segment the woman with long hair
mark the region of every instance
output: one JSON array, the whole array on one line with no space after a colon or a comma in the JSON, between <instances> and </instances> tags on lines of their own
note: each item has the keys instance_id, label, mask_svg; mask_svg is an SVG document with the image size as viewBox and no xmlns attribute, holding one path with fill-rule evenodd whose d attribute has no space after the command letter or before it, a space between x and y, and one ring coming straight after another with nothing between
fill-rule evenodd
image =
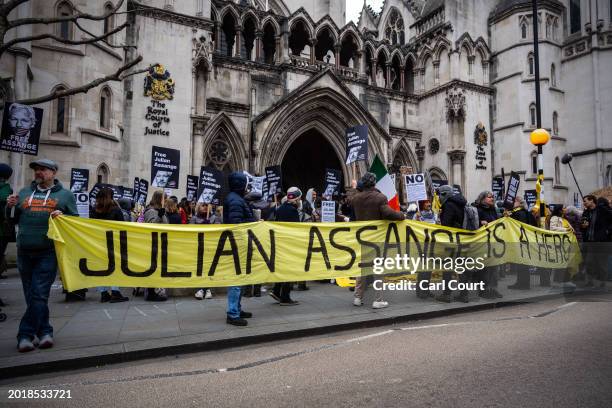
<instances>
[{"instance_id":1,"label":"woman with long hair","mask_svg":"<svg viewBox=\"0 0 612 408\"><path fill-rule=\"evenodd\" d=\"M111 221L125 221L123 213L113 197L114 193L112 189L105 187L99 191L96 197L96 205L94 211L90 213L90 218ZM106 302L115 303L128 301L130 299L122 295L118 287L112 286L114 287L110 287L111 292L109 294L109 287L98 287L97 289L101 296L101 302Z\"/></svg>"},{"instance_id":2,"label":"woman with long hair","mask_svg":"<svg viewBox=\"0 0 612 408\"><path fill-rule=\"evenodd\" d=\"M179 212L179 208L175 200L171 199L166 200L164 208L165 208L169 224L183 224L181 216Z\"/></svg>"},{"instance_id":3,"label":"woman with long hair","mask_svg":"<svg viewBox=\"0 0 612 408\"><path fill-rule=\"evenodd\" d=\"M153 194L148 206L144 214L144 223L156 223L167 224L169 223L168 218L166 215L165 203L167 199L166 195L164 192L157 190ZM167 296L165 288L145 288L145 300L150 301L167 301Z\"/></svg>"}]
</instances>

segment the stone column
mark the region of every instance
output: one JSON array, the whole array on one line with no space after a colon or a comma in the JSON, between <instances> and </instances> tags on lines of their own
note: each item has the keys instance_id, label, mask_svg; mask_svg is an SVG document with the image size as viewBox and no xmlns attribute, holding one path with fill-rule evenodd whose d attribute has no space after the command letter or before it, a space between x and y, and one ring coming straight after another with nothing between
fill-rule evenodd
<instances>
[{"instance_id":1,"label":"stone column","mask_svg":"<svg viewBox=\"0 0 612 408\"><path fill-rule=\"evenodd\" d=\"M391 64L389 63L387 63L385 69L386 67L386 81L385 88L390 89L392 85L391 82Z\"/></svg>"},{"instance_id":2,"label":"stone column","mask_svg":"<svg viewBox=\"0 0 612 408\"><path fill-rule=\"evenodd\" d=\"M474 82L473 67L475 56L468 56L468 74L469 82Z\"/></svg>"},{"instance_id":3,"label":"stone column","mask_svg":"<svg viewBox=\"0 0 612 408\"><path fill-rule=\"evenodd\" d=\"M400 66L400 71L398 74L400 77L400 89L402 92L406 92L405 75L405 64L404 66Z\"/></svg>"},{"instance_id":4,"label":"stone column","mask_svg":"<svg viewBox=\"0 0 612 408\"><path fill-rule=\"evenodd\" d=\"M381 86L376 82L377 64L377 60L378 59L374 58L370 61L372 62L371 75L371 80L373 85L376 86Z\"/></svg>"},{"instance_id":5,"label":"stone column","mask_svg":"<svg viewBox=\"0 0 612 408\"><path fill-rule=\"evenodd\" d=\"M234 57L240 58L241 56L241 28L238 24L235 28L235 45L234 43L235 48Z\"/></svg>"},{"instance_id":6,"label":"stone column","mask_svg":"<svg viewBox=\"0 0 612 408\"><path fill-rule=\"evenodd\" d=\"M448 155L450 159L451 167L451 176L452 184L456 184L461 186L461 190L465 193L465 189L463 183L465 175L465 157L466 151L457 149L459 150L448 151Z\"/></svg>"},{"instance_id":7,"label":"stone column","mask_svg":"<svg viewBox=\"0 0 612 408\"><path fill-rule=\"evenodd\" d=\"M339 70L340 66L340 56L341 46L340 44L336 44L335 46L334 44L335 58L335 69L338 70Z\"/></svg>"},{"instance_id":8,"label":"stone column","mask_svg":"<svg viewBox=\"0 0 612 408\"><path fill-rule=\"evenodd\" d=\"M417 144L415 148L416 156L417 154L418 166L418 171L419 173L424 171L423 167L423 163L425 154L425 146L417 142Z\"/></svg>"},{"instance_id":9,"label":"stone column","mask_svg":"<svg viewBox=\"0 0 612 408\"><path fill-rule=\"evenodd\" d=\"M263 46L263 42L262 38L263 36L263 32L257 30L256 34L256 38L255 43L256 53L255 60L258 62L262 62L264 58Z\"/></svg>"},{"instance_id":10,"label":"stone column","mask_svg":"<svg viewBox=\"0 0 612 408\"><path fill-rule=\"evenodd\" d=\"M482 65L483 79L483 83L484 85L488 85L489 83L489 62L487 61L483 61Z\"/></svg>"},{"instance_id":11,"label":"stone column","mask_svg":"<svg viewBox=\"0 0 612 408\"><path fill-rule=\"evenodd\" d=\"M460 64L459 55L460 55L458 51L455 51L450 53L450 79L459 79L461 78L460 73Z\"/></svg>"},{"instance_id":12,"label":"stone column","mask_svg":"<svg viewBox=\"0 0 612 408\"><path fill-rule=\"evenodd\" d=\"M310 41L310 54L311 52L310 59L310 63L311 65L315 65L316 60L315 51L317 40L316 38L311 38Z\"/></svg>"},{"instance_id":13,"label":"stone column","mask_svg":"<svg viewBox=\"0 0 612 408\"><path fill-rule=\"evenodd\" d=\"M280 60L281 44L281 36L275 36L275 51L273 63L275 64L279 62L281 59Z\"/></svg>"},{"instance_id":14,"label":"stone column","mask_svg":"<svg viewBox=\"0 0 612 408\"><path fill-rule=\"evenodd\" d=\"M438 86L440 83L440 75L439 71L440 61L438 60L434 61L433 60L434 74L434 86Z\"/></svg>"},{"instance_id":15,"label":"stone column","mask_svg":"<svg viewBox=\"0 0 612 408\"><path fill-rule=\"evenodd\" d=\"M221 24L217 22L215 22L215 28L214 26L215 31L215 35L216 41L215 47L217 52L221 52L222 51L221 47L222 41L222 33Z\"/></svg>"},{"instance_id":16,"label":"stone column","mask_svg":"<svg viewBox=\"0 0 612 408\"><path fill-rule=\"evenodd\" d=\"M194 120L192 123L192 171L194 175L200 175L200 168L204 163L204 135L206 127L206 120Z\"/></svg>"}]
</instances>

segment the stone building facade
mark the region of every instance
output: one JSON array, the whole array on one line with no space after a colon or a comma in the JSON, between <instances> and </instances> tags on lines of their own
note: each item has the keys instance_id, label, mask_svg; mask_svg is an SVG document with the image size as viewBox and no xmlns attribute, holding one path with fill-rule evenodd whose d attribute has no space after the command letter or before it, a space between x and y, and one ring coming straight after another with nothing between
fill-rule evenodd
<instances>
[{"instance_id":1,"label":"stone building facade","mask_svg":"<svg viewBox=\"0 0 612 408\"><path fill-rule=\"evenodd\" d=\"M40 105L46 111L40 154L60 162L60 177L67 181L71 167L88 168L96 180L129 187L134 177L149 178L152 146L170 147L181 151L181 174L178 195L183 197L187 174L197 175L201 165L212 165L225 172L241 170L262 174L266 166L282 165L285 186L322 187L325 167L341 169L347 184L353 170L345 165L345 128L361 124L369 125L369 156L379 155L395 173L404 164L459 185L469 200L491 185L491 177L513 170L522 174L521 190L534 187L535 177L529 134L534 125L533 112L534 90L530 1L519 0L386 0L379 14L364 5L359 21L345 24L345 2L324 0L129 0L111 21L85 21L85 28L97 34L126 22L129 28L113 36L109 44L67 46L45 39L14 49L0 62L3 100L21 99L46 93L60 86L75 86L111 72L139 53L146 64L161 63L174 81L173 99L156 100L144 94L143 75L109 83L83 94ZM540 0L540 59L543 126L551 131L552 141L544 148L547 202L572 203L576 189L565 166L558 162L565 152L574 153L573 164L581 187L587 191L612 183L612 138L609 130L612 119L612 8L609 0ZM83 11L99 15L110 3L82 0L30 1L15 12L21 16L48 16ZM29 26L33 34L53 30L73 38L83 38L83 32L74 26ZM19 165L20 156L0 151L0 159Z\"/></svg>"}]
</instances>

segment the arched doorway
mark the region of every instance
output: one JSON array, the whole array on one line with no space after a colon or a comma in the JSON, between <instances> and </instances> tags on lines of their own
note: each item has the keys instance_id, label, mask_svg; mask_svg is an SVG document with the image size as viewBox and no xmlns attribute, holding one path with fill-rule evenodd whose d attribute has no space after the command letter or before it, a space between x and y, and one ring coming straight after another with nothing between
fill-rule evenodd
<instances>
[{"instance_id":1,"label":"arched doorway","mask_svg":"<svg viewBox=\"0 0 612 408\"><path fill-rule=\"evenodd\" d=\"M284 155L281 166L282 171L283 189L285 191L290 187L295 186L299 187L304 194L309 188L313 187L316 191L320 192L324 189L325 173L326 168L342 171L342 164L332 146L327 139L318 130L313 128L305 132L294 141Z\"/></svg>"}]
</instances>

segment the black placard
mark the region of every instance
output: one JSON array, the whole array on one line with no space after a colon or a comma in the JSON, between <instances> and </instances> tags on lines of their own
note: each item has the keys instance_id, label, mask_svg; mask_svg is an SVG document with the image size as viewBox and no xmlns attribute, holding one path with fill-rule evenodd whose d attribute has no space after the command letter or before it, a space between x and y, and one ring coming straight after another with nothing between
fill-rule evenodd
<instances>
[{"instance_id":1,"label":"black placard","mask_svg":"<svg viewBox=\"0 0 612 408\"><path fill-rule=\"evenodd\" d=\"M514 201L516 196L517 196L520 184L520 178L519 174L515 172L511 172L510 178L508 183L507 190L506 194L504 198L504 202L503 207L511 211L514 207Z\"/></svg>"},{"instance_id":2,"label":"black placard","mask_svg":"<svg viewBox=\"0 0 612 408\"><path fill-rule=\"evenodd\" d=\"M525 190L524 193L524 199L527 205L528 210L529 209L534 206L537 200L537 193L535 189L531 190Z\"/></svg>"},{"instance_id":3,"label":"black placard","mask_svg":"<svg viewBox=\"0 0 612 408\"><path fill-rule=\"evenodd\" d=\"M89 169L84 169L72 168L71 170L70 189L72 193L85 193L89 190L88 186L89 178Z\"/></svg>"},{"instance_id":4,"label":"black placard","mask_svg":"<svg viewBox=\"0 0 612 408\"><path fill-rule=\"evenodd\" d=\"M132 188L125 187L121 187L123 191L123 193L122 198L126 198L132 200L134 199L134 189Z\"/></svg>"},{"instance_id":5,"label":"black placard","mask_svg":"<svg viewBox=\"0 0 612 408\"><path fill-rule=\"evenodd\" d=\"M202 166L200 172L198 193L197 191L198 198L197 202L207 204L219 205L221 204L226 191L225 186L225 177L222 172L209 166Z\"/></svg>"},{"instance_id":6,"label":"black placard","mask_svg":"<svg viewBox=\"0 0 612 408\"><path fill-rule=\"evenodd\" d=\"M331 169L327 168L326 170L325 183L325 189L321 197L332 198L334 194L339 194L342 182L342 174L340 170Z\"/></svg>"},{"instance_id":7,"label":"black placard","mask_svg":"<svg viewBox=\"0 0 612 408\"><path fill-rule=\"evenodd\" d=\"M145 206L147 201L149 182L143 179L140 179L138 185L138 201L137 201L141 206Z\"/></svg>"},{"instance_id":8,"label":"black placard","mask_svg":"<svg viewBox=\"0 0 612 408\"><path fill-rule=\"evenodd\" d=\"M368 129L367 125L360 125L346 129L346 158L345 163L350 164L357 161L367 161L368 139Z\"/></svg>"},{"instance_id":9,"label":"black placard","mask_svg":"<svg viewBox=\"0 0 612 408\"><path fill-rule=\"evenodd\" d=\"M505 190L504 185L504 179L501 177L494 177L492 181L492 190L494 197L495 201L501 200L503 199L504 191Z\"/></svg>"},{"instance_id":10,"label":"black placard","mask_svg":"<svg viewBox=\"0 0 612 408\"><path fill-rule=\"evenodd\" d=\"M186 193L186 197L188 201L195 201L197 197L199 176L187 175Z\"/></svg>"},{"instance_id":11,"label":"black placard","mask_svg":"<svg viewBox=\"0 0 612 408\"><path fill-rule=\"evenodd\" d=\"M151 187L175 189L179 187L180 159L180 150L165 148L157 146L152 146L151 169Z\"/></svg>"},{"instance_id":12,"label":"black placard","mask_svg":"<svg viewBox=\"0 0 612 408\"><path fill-rule=\"evenodd\" d=\"M96 183L92 188L90 192L89 193L89 199L91 211L95 210L96 205L96 201L98 193L104 188L111 188L111 190L113 186L103 183Z\"/></svg>"},{"instance_id":13,"label":"black placard","mask_svg":"<svg viewBox=\"0 0 612 408\"><path fill-rule=\"evenodd\" d=\"M30 155L37 155L39 146L40 137L43 114L43 109L17 103L6 103L4 109L0 142L0 149L12 152L18 152Z\"/></svg>"},{"instance_id":14,"label":"black placard","mask_svg":"<svg viewBox=\"0 0 612 408\"><path fill-rule=\"evenodd\" d=\"M274 195L282 192L282 175L281 166L271 166L265 168L265 177L266 175L264 192L267 196L269 202L274 200Z\"/></svg>"}]
</instances>

